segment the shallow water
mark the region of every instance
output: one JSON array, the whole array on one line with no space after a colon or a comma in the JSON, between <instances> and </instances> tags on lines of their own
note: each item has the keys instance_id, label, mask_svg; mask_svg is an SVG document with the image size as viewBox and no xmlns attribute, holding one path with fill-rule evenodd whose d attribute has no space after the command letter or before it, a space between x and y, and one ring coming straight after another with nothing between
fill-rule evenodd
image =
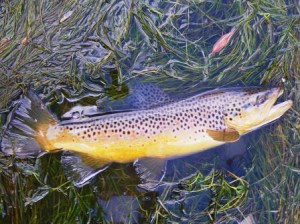
<instances>
[{"instance_id":1,"label":"shallow water","mask_svg":"<svg viewBox=\"0 0 300 224\"><path fill-rule=\"evenodd\" d=\"M200 153L168 160L166 174L161 184L144 183L132 164L114 164L98 175L86 186L77 189L66 177L61 162L61 152L43 155L39 158L22 159L0 155L0 212L3 223L164 223L174 222L187 223L215 222L235 223L252 214L257 223L296 223L300 221L299 160L299 133L300 129L299 108L299 58L299 15L300 9L297 1L268 1L254 2L224 1L92 1L37 1L33 2L5 1L0 4L1 43L0 48L0 110L3 135L8 114L14 107L13 103L29 85L58 118L78 117L78 112L65 114L76 107L88 109L83 113L90 115L96 112L111 112L114 107L118 110L133 109L124 99L129 93L131 83L139 82L154 83L174 98L183 98L212 88L239 86L282 86L284 93L282 99L291 98L294 103L293 109L287 112L284 117L270 125L243 137L240 141ZM213 57L209 56L215 42L234 27L238 29L225 48Z\"/></svg>"}]
</instances>

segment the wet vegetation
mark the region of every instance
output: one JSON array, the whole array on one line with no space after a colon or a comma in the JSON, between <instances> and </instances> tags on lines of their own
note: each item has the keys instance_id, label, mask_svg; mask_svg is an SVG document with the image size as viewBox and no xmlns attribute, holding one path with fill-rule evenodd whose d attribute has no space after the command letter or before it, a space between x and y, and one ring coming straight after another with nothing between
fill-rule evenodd
<instances>
[{"instance_id":1,"label":"wet vegetation","mask_svg":"<svg viewBox=\"0 0 300 224\"><path fill-rule=\"evenodd\" d=\"M132 164L114 164L95 178L86 186L78 188L66 177L60 159L62 153L47 154L37 158L20 159L14 156L0 155L0 214L2 223L166 223L172 222L189 223L205 223L209 222L232 223L243 220L250 215L259 223L300 223L300 217L300 156L300 78L300 24L300 6L297 0L225 1L140 1L136 0L114 1L87 0L83 1L36 0L32 1L5 0L0 3L0 108L1 135L5 132L8 113L15 106L13 102L28 88L34 89L56 116L60 117L75 105L96 105L101 109L129 94L128 83L138 80L157 84L167 92L179 97L218 87L245 86L281 86L284 90L284 98L291 98L295 105L284 117L275 123L243 138L241 143L232 148L242 153L229 156L228 146L170 161L166 177L158 186L152 187L141 179ZM226 47L216 55L210 55L214 43L224 34L229 32L234 26L236 31Z\"/></svg>"}]
</instances>

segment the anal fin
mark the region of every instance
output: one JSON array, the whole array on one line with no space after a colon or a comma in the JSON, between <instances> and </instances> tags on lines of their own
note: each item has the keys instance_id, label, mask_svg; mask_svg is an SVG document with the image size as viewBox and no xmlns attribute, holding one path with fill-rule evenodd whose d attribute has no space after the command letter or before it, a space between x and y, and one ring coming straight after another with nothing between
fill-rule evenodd
<instances>
[{"instance_id":1,"label":"anal fin","mask_svg":"<svg viewBox=\"0 0 300 224\"><path fill-rule=\"evenodd\" d=\"M156 158L143 158L135 161L134 164L135 169L142 182L139 186L142 188L147 189L154 189L163 179L165 175L166 171L166 162L164 159Z\"/></svg>"},{"instance_id":2,"label":"anal fin","mask_svg":"<svg viewBox=\"0 0 300 224\"><path fill-rule=\"evenodd\" d=\"M105 170L109 167L110 163L110 162L97 159L95 159L87 155L83 154L77 154L66 152L61 156L61 161L64 167L65 174L70 181L71 179L76 187L81 187L89 183L96 175Z\"/></svg>"}]
</instances>

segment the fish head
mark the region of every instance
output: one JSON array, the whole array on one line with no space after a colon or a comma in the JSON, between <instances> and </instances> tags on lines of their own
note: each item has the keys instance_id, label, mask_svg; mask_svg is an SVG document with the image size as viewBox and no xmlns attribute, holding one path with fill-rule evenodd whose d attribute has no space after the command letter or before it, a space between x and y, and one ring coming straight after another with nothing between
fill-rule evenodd
<instances>
[{"instance_id":1,"label":"fish head","mask_svg":"<svg viewBox=\"0 0 300 224\"><path fill-rule=\"evenodd\" d=\"M224 121L227 127L236 130L241 134L249 132L256 129L277 119L283 115L292 105L292 101L288 100L278 104L275 104L277 100L283 93L282 89L277 87L266 90L259 88L254 88L244 89L240 91L233 92L231 97L229 101L231 103L226 103L223 113L224 117Z\"/></svg>"}]
</instances>

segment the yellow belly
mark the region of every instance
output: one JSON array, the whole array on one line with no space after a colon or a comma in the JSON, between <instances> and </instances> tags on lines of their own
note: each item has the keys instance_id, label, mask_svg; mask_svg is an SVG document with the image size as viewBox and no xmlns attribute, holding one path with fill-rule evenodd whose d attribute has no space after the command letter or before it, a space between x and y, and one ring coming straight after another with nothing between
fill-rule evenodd
<instances>
[{"instance_id":1,"label":"yellow belly","mask_svg":"<svg viewBox=\"0 0 300 224\"><path fill-rule=\"evenodd\" d=\"M120 139L117 135L111 136L108 140L107 136L98 137L97 140L90 139L80 140L73 135L66 133L58 137L52 142L53 148L74 151L74 152L83 153L95 159L123 163L133 161L138 158L152 157L157 158L165 158L179 156L201 151L209 148L217 146L222 144L223 142L215 141L208 136L197 138L197 136L184 132L179 135L181 138L177 138L164 134L158 134L150 139L139 136L131 136L126 139Z\"/></svg>"}]
</instances>

